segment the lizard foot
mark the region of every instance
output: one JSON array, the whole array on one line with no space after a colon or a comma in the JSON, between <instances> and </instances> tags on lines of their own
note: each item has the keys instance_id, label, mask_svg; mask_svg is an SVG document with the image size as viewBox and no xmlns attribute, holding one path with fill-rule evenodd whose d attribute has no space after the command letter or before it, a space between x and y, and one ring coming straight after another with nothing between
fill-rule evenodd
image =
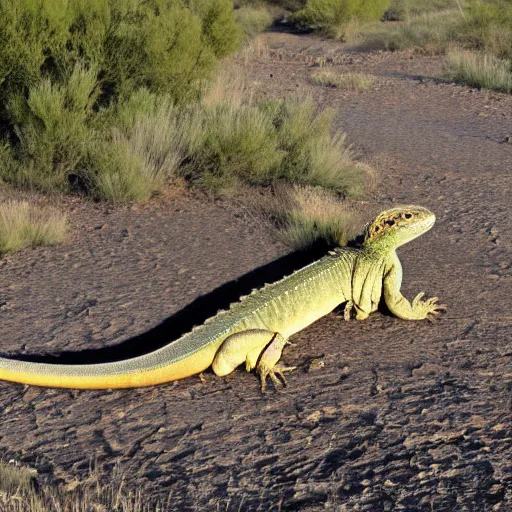
<instances>
[{"instance_id":1,"label":"lizard foot","mask_svg":"<svg viewBox=\"0 0 512 512\"><path fill-rule=\"evenodd\" d=\"M296 369L296 366L289 367L285 367L280 365L276 365L271 368L261 364L258 367L258 372L260 376L261 384L261 391L265 392L267 386L266 381L267 377L270 377L275 389L279 390L282 385L287 386L287 381L284 374L286 372L290 372ZM279 376L281 380L277 377Z\"/></svg>"},{"instance_id":2,"label":"lizard foot","mask_svg":"<svg viewBox=\"0 0 512 512\"><path fill-rule=\"evenodd\" d=\"M413 300L411 306L414 313L418 314L418 318L422 319L426 319L430 321L430 322L434 322L435 318L439 316L441 312L447 310L447 305L443 304L437 304L438 297L433 297L424 301L420 301L424 295L424 292L420 292Z\"/></svg>"}]
</instances>

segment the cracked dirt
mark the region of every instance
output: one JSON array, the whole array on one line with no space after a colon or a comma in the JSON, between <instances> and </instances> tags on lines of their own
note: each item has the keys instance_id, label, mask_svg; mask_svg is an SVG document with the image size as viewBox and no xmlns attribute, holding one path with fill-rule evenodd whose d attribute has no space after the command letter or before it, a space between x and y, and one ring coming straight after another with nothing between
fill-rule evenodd
<instances>
[{"instance_id":1,"label":"cracked dirt","mask_svg":"<svg viewBox=\"0 0 512 512\"><path fill-rule=\"evenodd\" d=\"M428 511L512 511L512 207L512 144L502 142L512 134L512 97L443 83L441 58L408 54L344 55L337 44L312 37L270 33L263 37L271 49L264 57L253 57L246 68L258 96L280 97L290 92L309 93L320 104L338 109L335 123L346 131L360 153L380 169L381 177L372 201L360 206L368 218L381 208L402 203L417 203L431 208L439 218L433 230L398 251L404 267L403 293L410 299L420 291L440 297L450 308L439 323L407 322L379 313L362 322L344 322L339 314L330 314L296 336L284 355L285 364L298 366L284 392L261 394L256 377L239 370L224 379L209 373L154 388L110 391L77 391L33 388L0 383L0 449L4 456L28 463L49 478L67 482L86 476L92 460L106 476L119 463L131 486L144 486L151 497L172 495L173 510ZM284 257L286 249L236 207L189 195L147 206L113 210L74 199L63 200L73 226L69 241L59 247L26 251L0 260L1 353L29 356L64 353L64 359L73 359L76 350L84 361L123 358L164 344L253 287L303 263L302 256ZM363 71L377 76L376 86L366 92L346 92L314 85L308 80L318 56L327 56L336 69Z\"/></svg>"}]
</instances>

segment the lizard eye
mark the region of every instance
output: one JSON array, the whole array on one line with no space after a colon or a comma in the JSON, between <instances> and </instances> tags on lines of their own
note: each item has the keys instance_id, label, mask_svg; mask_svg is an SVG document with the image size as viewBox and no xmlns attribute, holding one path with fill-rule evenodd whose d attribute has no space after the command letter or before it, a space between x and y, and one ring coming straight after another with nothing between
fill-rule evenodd
<instances>
[{"instance_id":1,"label":"lizard eye","mask_svg":"<svg viewBox=\"0 0 512 512\"><path fill-rule=\"evenodd\" d=\"M393 220L387 220L384 222L390 226L393 226L395 223L395 221Z\"/></svg>"},{"instance_id":2,"label":"lizard eye","mask_svg":"<svg viewBox=\"0 0 512 512\"><path fill-rule=\"evenodd\" d=\"M410 213L406 213L405 216L406 219L408 219L412 218L413 215Z\"/></svg>"}]
</instances>

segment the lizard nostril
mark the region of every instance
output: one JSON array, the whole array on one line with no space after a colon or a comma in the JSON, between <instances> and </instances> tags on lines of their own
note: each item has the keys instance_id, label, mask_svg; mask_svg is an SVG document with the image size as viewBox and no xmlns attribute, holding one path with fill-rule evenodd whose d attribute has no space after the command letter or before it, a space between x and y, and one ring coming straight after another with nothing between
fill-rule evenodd
<instances>
[{"instance_id":1,"label":"lizard nostril","mask_svg":"<svg viewBox=\"0 0 512 512\"><path fill-rule=\"evenodd\" d=\"M405 216L406 219L408 219L412 218L412 214L408 213L406 213Z\"/></svg>"},{"instance_id":2,"label":"lizard nostril","mask_svg":"<svg viewBox=\"0 0 512 512\"><path fill-rule=\"evenodd\" d=\"M384 222L390 226L393 226L395 223L395 221L393 220L387 220Z\"/></svg>"}]
</instances>

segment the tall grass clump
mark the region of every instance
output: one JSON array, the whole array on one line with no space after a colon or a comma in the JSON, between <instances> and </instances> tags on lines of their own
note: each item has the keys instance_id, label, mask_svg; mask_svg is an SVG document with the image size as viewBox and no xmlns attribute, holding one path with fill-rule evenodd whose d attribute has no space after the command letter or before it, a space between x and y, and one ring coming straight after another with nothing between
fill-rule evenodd
<instances>
[{"instance_id":1,"label":"tall grass clump","mask_svg":"<svg viewBox=\"0 0 512 512\"><path fill-rule=\"evenodd\" d=\"M454 49L447 54L446 59L446 78L455 82L459 82L474 87L490 89L507 93L512 93L512 62L504 59L500 59L492 55Z\"/></svg>"},{"instance_id":2,"label":"tall grass clump","mask_svg":"<svg viewBox=\"0 0 512 512\"><path fill-rule=\"evenodd\" d=\"M298 26L309 29L322 31L332 35L339 31L339 27L347 23L352 20L368 21L379 20L390 6L390 0L308 0L304 8L293 14L292 19Z\"/></svg>"},{"instance_id":3,"label":"tall grass clump","mask_svg":"<svg viewBox=\"0 0 512 512\"><path fill-rule=\"evenodd\" d=\"M7 201L0 205L0 255L11 252L15 252L25 247L32 247L52 245L63 241L67 235L68 224L66 216L56 210L29 205L27 201Z\"/></svg>"},{"instance_id":4,"label":"tall grass clump","mask_svg":"<svg viewBox=\"0 0 512 512\"><path fill-rule=\"evenodd\" d=\"M69 186L69 176L83 165L90 144L97 134L97 120L102 110L126 101L139 89L144 88L152 93L167 95L177 104L184 104L198 98L204 82L212 77L218 59L235 50L242 39L242 32L234 17L230 0L92 0L73 1L63 0L5 0L0 3L0 137L9 145L10 151L2 153L3 164L0 175L5 180L46 190L66 190Z\"/></svg>"},{"instance_id":5,"label":"tall grass clump","mask_svg":"<svg viewBox=\"0 0 512 512\"><path fill-rule=\"evenodd\" d=\"M286 245L294 249L304 249L321 240L329 246L343 246L357 234L360 224L360 219L353 209L340 199L338 195L330 191L316 187L295 185L276 187L272 196L265 199L259 206L268 214L272 216L276 230L276 236Z\"/></svg>"}]
</instances>

